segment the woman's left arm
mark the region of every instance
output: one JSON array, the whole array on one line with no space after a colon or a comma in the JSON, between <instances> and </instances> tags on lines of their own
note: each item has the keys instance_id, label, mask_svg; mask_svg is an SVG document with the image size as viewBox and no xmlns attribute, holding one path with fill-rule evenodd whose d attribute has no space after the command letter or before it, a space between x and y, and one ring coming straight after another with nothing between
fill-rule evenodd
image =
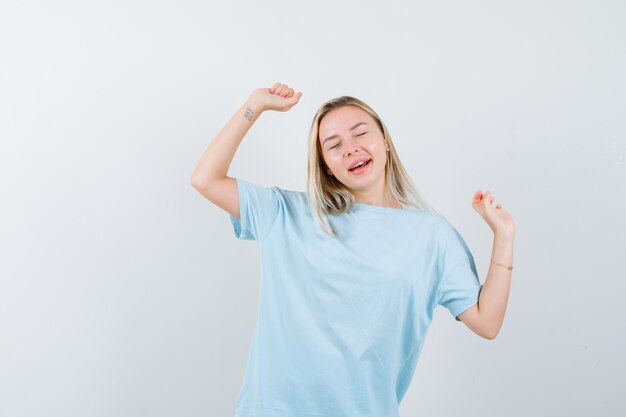
<instances>
[{"instance_id":1,"label":"woman's left arm","mask_svg":"<svg viewBox=\"0 0 626 417\"><path fill-rule=\"evenodd\" d=\"M485 194L478 190L474 195L472 207L479 213L492 229L494 236L490 266L480 294L477 306L462 313L459 317L469 328L488 339L494 339L499 332L503 322L508 300L512 274L514 237L515 237L515 225L510 214L501 208L501 203L492 208L491 204L494 199L488 190Z\"/></svg>"}]
</instances>

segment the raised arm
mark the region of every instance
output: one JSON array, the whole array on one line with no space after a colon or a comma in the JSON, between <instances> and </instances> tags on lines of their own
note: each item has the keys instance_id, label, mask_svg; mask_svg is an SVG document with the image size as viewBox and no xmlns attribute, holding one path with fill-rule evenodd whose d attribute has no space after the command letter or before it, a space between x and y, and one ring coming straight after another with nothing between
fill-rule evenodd
<instances>
[{"instance_id":1,"label":"raised arm","mask_svg":"<svg viewBox=\"0 0 626 417\"><path fill-rule=\"evenodd\" d=\"M267 110L286 111L295 105L301 96L301 91L294 95L294 90L281 83L276 83L270 88L260 88L253 91L245 102L236 112L210 143L201 158L191 178L191 185L210 201L240 219L237 184L234 178L227 176L229 167L240 144L245 135L261 113Z\"/></svg>"},{"instance_id":2,"label":"raised arm","mask_svg":"<svg viewBox=\"0 0 626 417\"><path fill-rule=\"evenodd\" d=\"M495 338L499 332L503 323L510 291L513 263L513 250L516 227L511 215L499 203L492 207L494 198L489 191L483 194L479 189L474 195L472 202L473 207L489 225L494 234L494 240L490 265L477 305L461 314L459 318L472 330L478 334L489 339Z\"/></svg>"}]
</instances>

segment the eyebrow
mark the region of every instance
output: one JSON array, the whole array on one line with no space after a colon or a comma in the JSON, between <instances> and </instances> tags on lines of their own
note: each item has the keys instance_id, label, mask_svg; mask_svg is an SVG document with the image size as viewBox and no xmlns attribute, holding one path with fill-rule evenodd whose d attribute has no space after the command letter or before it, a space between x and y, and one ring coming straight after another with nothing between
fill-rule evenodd
<instances>
[{"instance_id":1,"label":"eyebrow","mask_svg":"<svg viewBox=\"0 0 626 417\"><path fill-rule=\"evenodd\" d=\"M323 145L329 140L333 139L339 136L340 135L335 134L330 136L325 139L324 140L322 144ZM359 126L365 124L363 125L367 125L367 123L363 122L359 122L349 129L352 130L353 130Z\"/></svg>"}]
</instances>

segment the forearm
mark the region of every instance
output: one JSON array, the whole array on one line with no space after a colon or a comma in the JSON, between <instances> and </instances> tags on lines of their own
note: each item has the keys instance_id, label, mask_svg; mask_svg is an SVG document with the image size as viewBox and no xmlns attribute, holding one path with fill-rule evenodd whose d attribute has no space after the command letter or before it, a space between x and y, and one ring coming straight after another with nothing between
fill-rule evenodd
<instances>
[{"instance_id":1,"label":"forearm","mask_svg":"<svg viewBox=\"0 0 626 417\"><path fill-rule=\"evenodd\" d=\"M488 272L480 294L478 303L480 315L484 321L486 328L490 329L490 333L494 338L501 328L504 318L509 295L512 275L512 270L497 264L513 265L513 255L514 235L501 234L495 233L494 237L491 260Z\"/></svg>"},{"instance_id":2,"label":"forearm","mask_svg":"<svg viewBox=\"0 0 626 417\"><path fill-rule=\"evenodd\" d=\"M252 125L263 111L263 109L259 104L255 98L251 96L246 101L237 111L209 144L192 175L191 184L196 188L210 185L211 180L222 179L227 176L229 167L240 144L246 134Z\"/></svg>"}]
</instances>

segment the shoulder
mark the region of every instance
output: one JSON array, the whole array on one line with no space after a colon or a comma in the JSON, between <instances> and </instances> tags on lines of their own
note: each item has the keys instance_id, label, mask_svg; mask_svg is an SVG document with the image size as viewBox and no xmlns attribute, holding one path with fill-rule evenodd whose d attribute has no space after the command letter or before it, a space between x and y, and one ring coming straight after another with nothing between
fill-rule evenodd
<instances>
[{"instance_id":1,"label":"shoulder","mask_svg":"<svg viewBox=\"0 0 626 417\"><path fill-rule=\"evenodd\" d=\"M293 211L298 212L308 207L308 200L307 193L302 191L293 190L277 186L273 186L269 188L271 188L276 197L284 207L285 209Z\"/></svg>"},{"instance_id":2,"label":"shoulder","mask_svg":"<svg viewBox=\"0 0 626 417\"><path fill-rule=\"evenodd\" d=\"M306 193L301 191L293 190L277 186L272 186L271 188L276 194L280 196L286 201L291 201L295 202L300 201L306 198Z\"/></svg>"},{"instance_id":3,"label":"shoulder","mask_svg":"<svg viewBox=\"0 0 626 417\"><path fill-rule=\"evenodd\" d=\"M448 246L451 242L455 242L462 238L456 227L444 216L435 212L427 211L429 212L424 212L424 219L428 229L431 233L435 243L439 246L444 247Z\"/></svg>"},{"instance_id":4,"label":"shoulder","mask_svg":"<svg viewBox=\"0 0 626 417\"><path fill-rule=\"evenodd\" d=\"M444 232L452 226L445 217L435 212L427 210L409 208L405 210L410 222L414 222L420 226L423 230L428 229L438 234Z\"/></svg>"},{"instance_id":5,"label":"shoulder","mask_svg":"<svg viewBox=\"0 0 626 417\"><path fill-rule=\"evenodd\" d=\"M430 214L430 220L435 228L441 235L445 236L455 232L456 228L452 224L446 217L438 213L433 212L429 212Z\"/></svg>"}]
</instances>

